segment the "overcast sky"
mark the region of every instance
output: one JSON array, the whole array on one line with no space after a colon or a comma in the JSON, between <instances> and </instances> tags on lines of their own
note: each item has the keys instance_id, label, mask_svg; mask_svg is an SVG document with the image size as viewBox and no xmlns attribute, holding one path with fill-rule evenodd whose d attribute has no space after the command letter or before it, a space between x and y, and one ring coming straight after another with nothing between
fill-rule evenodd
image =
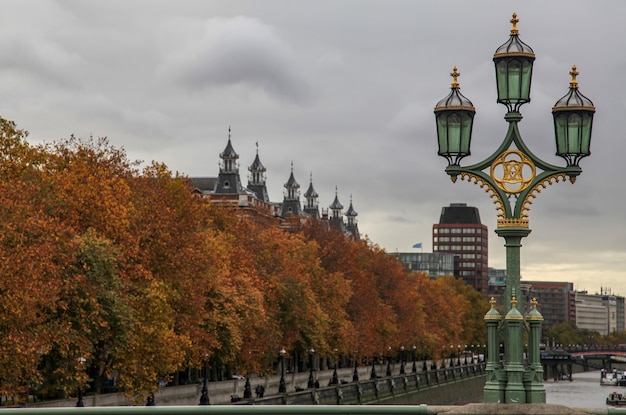
<instances>
[{"instance_id":1,"label":"overcast sky","mask_svg":"<svg viewBox=\"0 0 626 415\"><path fill-rule=\"evenodd\" d=\"M522 280L573 281L577 289L598 292L602 286L626 296L626 228L622 157L626 157L624 68L626 61L621 30L626 12L626 1L425 1L363 0L163 1L3 0L0 16L0 115L29 131L32 144L69 137L107 136L115 147L124 147L131 159L163 161L170 169L191 176L216 176L230 125L233 146L239 154L243 183L258 146L261 159L267 169L268 188L272 201L281 201L291 165L304 194L311 174L323 208L333 202L337 186L339 199L347 209L352 195L361 233L388 251L411 252L413 244L423 242L423 252L432 252L432 224L438 222L442 206L460 202L479 208L483 223L490 229L490 267L505 268L504 240L495 236L496 210L489 196L476 185L460 181L454 185L444 172L446 161L437 156L434 104L449 92L452 66L458 66L462 93L474 103L476 111L471 157L464 159L465 166L480 161L495 150L506 133L505 107L496 103L495 80L492 58L496 48L508 40L512 12L518 12L520 38L536 51L530 103L522 107L521 135L533 152L551 164L565 165L555 154L551 106L568 91L571 65L578 65L580 91L596 105L591 157L582 160L583 173L574 185L558 182L539 194L530 211L530 236L522 241Z\"/></svg>"}]
</instances>

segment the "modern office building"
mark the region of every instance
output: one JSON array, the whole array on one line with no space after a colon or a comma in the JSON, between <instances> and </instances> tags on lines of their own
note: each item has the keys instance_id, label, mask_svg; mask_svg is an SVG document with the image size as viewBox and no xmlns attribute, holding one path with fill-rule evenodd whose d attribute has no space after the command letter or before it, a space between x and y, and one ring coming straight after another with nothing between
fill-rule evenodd
<instances>
[{"instance_id":1,"label":"modern office building","mask_svg":"<svg viewBox=\"0 0 626 415\"><path fill-rule=\"evenodd\" d=\"M576 326L580 329L586 329L597 332L603 335L620 332L625 329L624 317L624 309L625 297L605 293L597 294L590 294L585 291L580 291L575 293L576 315Z\"/></svg>"},{"instance_id":2,"label":"modern office building","mask_svg":"<svg viewBox=\"0 0 626 415\"><path fill-rule=\"evenodd\" d=\"M479 212L477 208L468 206L464 203L454 203L442 208L439 223L433 225L432 238L433 253L448 253L454 255L454 276L462 280L479 292L486 296L488 287L488 231L487 226L481 223Z\"/></svg>"},{"instance_id":3,"label":"modern office building","mask_svg":"<svg viewBox=\"0 0 626 415\"><path fill-rule=\"evenodd\" d=\"M574 290L574 284L570 282L527 281L523 282L533 287L530 295L537 300L537 308L544 318L542 326L542 330L544 334L557 324L569 321L576 321L576 294Z\"/></svg>"},{"instance_id":4,"label":"modern office building","mask_svg":"<svg viewBox=\"0 0 626 415\"><path fill-rule=\"evenodd\" d=\"M454 275L454 255L447 253L432 253L412 252L397 252L387 254L396 257L396 259L404 265L406 270L410 272L423 272L428 273L430 279L435 279L439 277L450 275Z\"/></svg>"},{"instance_id":5,"label":"modern office building","mask_svg":"<svg viewBox=\"0 0 626 415\"><path fill-rule=\"evenodd\" d=\"M525 308L524 313L528 313L530 301L535 297L537 301L537 309L545 319L542 325L542 338L546 339L548 333L555 325L566 322L574 322L578 329L584 329L597 332L603 335L622 332L626 329L626 302L625 298L601 289L600 294L590 294L586 291L575 291L573 282L535 281L522 280L520 286L524 300ZM502 304L506 281L506 270L489 269L489 278L488 297L493 297L497 304Z\"/></svg>"}]
</instances>

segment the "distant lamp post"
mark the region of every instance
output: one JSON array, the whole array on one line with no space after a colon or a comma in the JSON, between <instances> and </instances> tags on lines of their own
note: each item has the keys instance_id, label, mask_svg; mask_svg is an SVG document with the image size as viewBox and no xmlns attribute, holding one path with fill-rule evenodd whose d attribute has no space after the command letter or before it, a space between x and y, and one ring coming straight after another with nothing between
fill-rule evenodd
<instances>
[{"instance_id":1,"label":"distant lamp post","mask_svg":"<svg viewBox=\"0 0 626 415\"><path fill-rule=\"evenodd\" d=\"M449 363L449 367L454 367L454 346L452 345L450 345L450 354Z\"/></svg>"},{"instance_id":2,"label":"distant lamp post","mask_svg":"<svg viewBox=\"0 0 626 415\"><path fill-rule=\"evenodd\" d=\"M309 371L308 388L315 388L315 381L313 373L313 366L315 350L311 347L308 352L309 354Z\"/></svg>"},{"instance_id":3,"label":"distant lamp post","mask_svg":"<svg viewBox=\"0 0 626 415\"><path fill-rule=\"evenodd\" d=\"M206 354L204 355L203 366L203 386L201 392L200 402L199 405L210 405L210 398L209 398L207 381L208 375L208 355Z\"/></svg>"},{"instance_id":4,"label":"distant lamp post","mask_svg":"<svg viewBox=\"0 0 626 415\"><path fill-rule=\"evenodd\" d=\"M497 210L497 235L504 238L506 251L506 285L503 317L493 305L484 317L488 327L487 380L484 389L484 401L488 403L545 403L545 389L543 383L543 368L535 355L539 353L539 340L534 333L529 342L529 363L523 364L523 344L524 320L529 321L520 313L525 310L520 288L520 251L522 238L530 235L528 212L533 201L542 190L553 183L568 180L573 183L582 172L579 164L582 158L589 156L593 118L595 111L594 103L579 92L576 66L572 67L568 93L556 102L552 109L557 155L566 161L566 167L555 166L540 159L531 152L522 139L517 125L523 119L518 109L530 100L530 89L535 55L532 49L518 38L517 15L513 14L510 38L496 50L493 59L495 66L497 90L497 102L506 106L507 112L504 118L509 124L506 136L495 152L484 160L467 167L461 167L460 160L469 155L475 109L471 101L461 94L457 79L460 75L455 66L451 75L453 79L450 93L436 104L435 113L439 154L449 162L445 170L454 183L459 178L475 183L485 190L493 200ZM497 332L490 336L489 331L497 330L501 320L505 341L503 367L498 361L498 341ZM541 314L534 308L532 323L541 324Z\"/></svg>"},{"instance_id":5,"label":"distant lamp post","mask_svg":"<svg viewBox=\"0 0 626 415\"><path fill-rule=\"evenodd\" d=\"M251 399L252 397L252 393L251 384L249 378L250 377L246 377L246 381L244 385L244 396L243 394L244 399Z\"/></svg>"},{"instance_id":6,"label":"distant lamp post","mask_svg":"<svg viewBox=\"0 0 626 415\"><path fill-rule=\"evenodd\" d=\"M279 353L281 364L281 375L279 383L279 387L278 392L281 393L285 393L286 391L286 385L284 375L284 361L286 353L285 349L283 347L279 352Z\"/></svg>"},{"instance_id":7,"label":"distant lamp post","mask_svg":"<svg viewBox=\"0 0 626 415\"><path fill-rule=\"evenodd\" d=\"M445 364L445 356L446 346L442 346L441 355L441 369L445 369L446 365Z\"/></svg>"},{"instance_id":8,"label":"distant lamp post","mask_svg":"<svg viewBox=\"0 0 626 415\"><path fill-rule=\"evenodd\" d=\"M386 376L388 377L392 376L391 361L392 357L391 352L391 347L388 347L388 355L386 372Z\"/></svg>"},{"instance_id":9,"label":"distant lamp post","mask_svg":"<svg viewBox=\"0 0 626 415\"><path fill-rule=\"evenodd\" d=\"M416 373L417 372L416 355L416 351L417 347L418 346L414 345L412 347L412 355L413 353L412 359L413 357L412 373Z\"/></svg>"},{"instance_id":10,"label":"distant lamp post","mask_svg":"<svg viewBox=\"0 0 626 415\"><path fill-rule=\"evenodd\" d=\"M372 366L370 375L370 379L377 379L378 377L376 371L376 358L375 355L372 359Z\"/></svg>"},{"instance_id":11,"label":"distant lamp post","mask_svg":"<svg viewBox=\"0 0 626 415\"><path fill-rule=\"evenodd\" d=\"M76 407L84 407L85 405L83 399L82 385L81 387L80 384L78 389L77 396L78 394L77 399ZM78 360L79 361L79 365L83 371L84 369L85 371L85 366L86 360L85 358L81 356Z\"/></svg>"},{"instance_id":12,"label":"distant lamp post","mask_svg":"<svg viewBox=\"0 0 626 415\"><path fill-rule=\"evenodd\" d=\"M400 374L403 375L405 374L405 364L404 353L405 349L404 346L401 346L400 349L400 363L401 361L400 368Z\"/></svg>"},{"instance_id":13,"label":"distant lamp post","mask_svg":"<svg viewBox=\"0 0 626 415\"><path fill-rule=\"evenodd\" d=\"M358 382L359 381L358 364L358 350L355 350L354 355L354 365L353 380L354 382Z\"/></svg>"},{"instance_id":14,"label":"distant lamp post","mask_svg":"<svg viewBox=\"0 0 626 415\"><path fill-rule=\"evenodd\" d=\"M461 366L460 353L461 355L461 347L459 344L457 347L457 366Z\"/></svg>"},{"instance_id":15,"label":"distant lamp post","mask_svg":"<svg viewBox=\"0 0 626 415\"><path fill-rule=\"evenodd\" d=\"M333 359L334 361L334 368L330 384L335 385L339 384L337 369L337 359L338 361L337 349L334 349Z\"/></svg>"}]
</instances>

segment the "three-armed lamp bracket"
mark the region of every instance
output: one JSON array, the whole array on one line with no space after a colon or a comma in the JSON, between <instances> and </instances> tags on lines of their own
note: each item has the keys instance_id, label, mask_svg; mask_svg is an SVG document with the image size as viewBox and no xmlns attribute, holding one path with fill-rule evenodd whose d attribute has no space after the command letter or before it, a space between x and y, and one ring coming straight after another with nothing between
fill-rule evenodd
<instances>
[{"instance_id":1,"label":"three-armed lamp bracket","mask_svg":"<svg viewBox=\"0 0 626 415\"><path fill-rule=\"evenodd\" d=\"M582 171L579 165L581 159L589 155L593 119L595 108L592 102L579 92L577 79L578 72L574 65L570 71L571 79L568 93L552 107L557 155L567 161L564 168L543 161L531 152L522 139L517 126L521 120L520 107L530 101L530 89L535 55L532 49L519 39L517 15L513 14L509 40L497 49L493 58L496 72L497 102L506 106L507 112L504 118L510 124L504 140L491 156L480 162L466 167L460 165L461 160L469 155L475 109L471 101L461 94L458 79L460 75L455 66L451 75L453 79L450 93L436 104L435 109L439 155L447 159L448 165L445 170L454 183L459 178L477 184L487 192L496 206L497 218L496 234L505 239L506 255L506 290L504 296L504 310L506 314L501 323L504 327L505 361L502 367L498 361L498 338L490 339L489 351L490 359L487 366L487 380L485 388L485 402L545 403L545 392L542 381L542 369L539 363L524 366L522 333L517 323L522 319L526 320L524 327L528 327L528 321L539 322L543 319L534 305L525 319L519 310L524 311L523 296L520 290L520 255L521 239L530 233L528 215L532 201L542 189L555 182L570 180L573 184ZM498 319L492 302L492 310L484 317L489 325ZM533 350L539 350L538 345L531 345Z\"/></svg>"}]
</instances>

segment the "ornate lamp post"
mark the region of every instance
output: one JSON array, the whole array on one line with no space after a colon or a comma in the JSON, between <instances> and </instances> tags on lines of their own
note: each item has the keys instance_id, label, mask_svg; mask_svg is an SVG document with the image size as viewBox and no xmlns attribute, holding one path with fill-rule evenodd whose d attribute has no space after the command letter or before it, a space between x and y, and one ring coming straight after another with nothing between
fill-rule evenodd
<instances>
[{"instance_id":1,"label":"ornate lamp post","mask_svg":"<svg viewBox=\"0 0 626 415\"><path fill-rule=\"evenodd\" d=\"M278 392L281 393L285 393L286 391L286 385L284 377L284 360L286 353L285 349L281 348L279 352L281 364L281 377L279 383L279 387Z\"/></svg>"},{"instance_id":2,"label":"ornate lamp post","mask_svg":"<svg viewBox=\"0 0 626 415\"><path fill-rule=\"evenodd\" d=\"M524 317L519 310L524 310L520 288L520 257L521 239L530 234L528 214L532 201L542 189L555 182L570 180L573 184L582 171L578 162L589 155L593 117L595 110L593 103L579 92L576 66L572 67L569 92L552 107L556 142L556 154L566 161L566 167L559 167L541 160L530 151L522 139L517 125L523 119L518 109L530 100L530 88L535 55L532 49L520 40L517 27L518 19L514 13L509 40L497 49L493 58L496 70L497 102L506 106L507 112L504 118L510 124L504 140L492 155L482 161L467 167L461 167L460 160L469 155L473 120L475 109L471 101L460 93L456 66L451 74L453 80L450 94L436 104L435 111L439 147L438 154L449 161L445 170L454 183L458 178L479 184L495 202L497 214L496 235L504 238L506 251L506 285L503 320L505 343L504 368L499 368L493 355L497 352L497 337L488 340L496 342L488 345L489 360L484 395L485 402L521 403L545 403L545 391L542 379L542 370L538 365L524 366L522 334ZM484 316L487 322L497 320L495 312ZM532 322L541 321L535 307ZM528 345L533 351L536 345Z\"/></svg>"},{"instance_id":3,"label":"ornate lamp post","mask_svg":"<svg viewBox=\"0 0 626 415\"><path fill-rule=\"evenodd\" d=\"M412 347L412 354L413 362L412 369L412 373L416 373L417 372L416 355L416 351L417 347L418 346L414 345Z\"/></svg>"},{"instance_id":4,"label":"ornate lamp post","mask_svg":"<svg viewBox=\"0 0 626 415\"><path fill-rule=\"evenodd\" d=\"M405 374L405 364L404 353L405 349L404 346L401 346L400 349L400 363L401 361L400 368L400 374L403 375Z\"/></svg>"},{"instance_id":5,"label":"ornate lamp post","mask_svg":"<svg viewBox=\"0 0 626 415\"><path fill-rule=\"evenodd\" d=\"M378 378L378 376L376 372L376 357L375 355L372 359L372 366L370 375L370 379L374 379Z\"/></svg>"},{"instance_id":6,"label":"ornate lamp post","mask_svg":"<svg viewBox=\"0 0 626 415\"><path fill-rule=\"evenodd\" d=\"M309 354L309 368L310 370L308 382L308 388L315 388L315 381L313 373L313 360L315 352L314 348L310 348L308 352Z\"/></svg>"},{"instance_id":7,"label":"ornate lamp post","mask_svg":"<svg viewBox=\"0 0 626 415\"><path fill-rule=\"evenodd\" d=\"M200 402L199 405L210 405L210 401L208 391L207 381L208 375L208 366L207 368L208 360L208 355L205 354L203 362L203 386L201 392Z\"/></svg>"},{"instance_id":8,"label":"ornate lamp post","mask_svg":"<svg viewBox=\"0 0 626 415\"><path fill-rule=\"evenodd\" d=\"M334 349L333 357L334 363L334 368L332 376L330 383L331 385L335 385L339 384L339 382L337 370L338 350Z\"/></svg>"},{"instance_id":9,"label":"ornate lamp post","mask_svg":"<svg viewBox=\"0 0 626 415\"><path fill-rule=\"evenodd\" d=\"M452 345L450 345L450 356L449 361L450 359L449 366L450 367L454 367L454 346Z\"/></svg>"}]
</instances>

